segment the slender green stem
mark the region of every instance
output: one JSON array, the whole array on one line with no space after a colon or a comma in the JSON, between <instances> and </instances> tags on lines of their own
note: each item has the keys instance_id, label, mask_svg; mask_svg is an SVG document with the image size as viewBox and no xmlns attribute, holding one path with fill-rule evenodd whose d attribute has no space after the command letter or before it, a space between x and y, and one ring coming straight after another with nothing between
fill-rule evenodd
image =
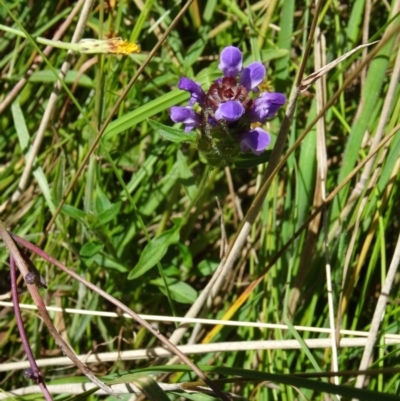
<instances>
[{"instance_id":1,"label":"slender green stem","mask_svg":"<svg viewBox=\"0 0 400 401\"><path fill-rule=\"evenodd\" d=\"M57 41L41 37L37 37L35 38L37 42L44 45L48 45L56 48L68 50L79 51L79 46L80 45L67 42ZM27 39L27 37L25 33L17 29L5 26L5 25L0 24L0 30L22 37L26 39Z\"/></svg>"},{"instance_id":2,"label":"slender green stem","mask_svg":"<svg viewBox=\"0 0 400 401\"><path fill-rule=\"evenodd\" d=\"M26 38L26 35L21 31L14 28L13 28L0 24L0 30L14 34L21 37Z\"/></svg>"},{"instance_id":3,"label":"slender green stem","mask_svg":"<svg viewBox=\"0 0 400 401\"><path fill-rule=\"evenodd\" d=\"M37 37L36 40L40 44L52 46L59 49L71 50L75 51L79 51L79 45L76 43L64 42L60 41L56 41L40 37Z\"/></svg>"},{"instance_id":4,"label":"slender green stem","mask_svg":"<svg viewBox=\"0 0 400 401\"><path fill-rule=\"evenodd\" d=\"M186 209L183 215L185 222L189 215L192 208L197 204L201 197L204 193L207 186L207 182L211 171L211 167L208 165L206 165L199 183L197 189L197 191L194 197L189 204L189 205Z\"/></svg>"}]
</instances>

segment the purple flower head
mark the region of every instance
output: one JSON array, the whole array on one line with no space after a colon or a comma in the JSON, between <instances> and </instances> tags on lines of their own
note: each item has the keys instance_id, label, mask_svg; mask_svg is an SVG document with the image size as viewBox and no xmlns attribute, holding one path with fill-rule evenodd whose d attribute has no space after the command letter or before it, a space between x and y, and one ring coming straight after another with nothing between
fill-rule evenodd
<instances>
[{"instance_id":1,"label":"purple flower head","mask_svg":"<svg viewBox=\"0 0 400 401\"><path fill-rule=\"evenodd\" d=\"M266 74L266 70L263 64L259 62L253 62L243 69L241 73L240 80L240 84L245 87L247 91L251 91L258 92L258 86L262 83L264 79Z\"/></svg>"},{"instance_id":2,"label":"purple flower head","mask_svg":"<svg viewBox=\"0 0 400 401\"><path fill-rule=\"evenodd\" d=\"M200 106L204 106L205 97L205 93L204 92L199 84L190 79L185 77L181 77L178 86L179 89L187 91L191 94L191 97L189 101L189 105L192 106L195 102L199 103Z\"/></svg>"},{"instance_id":3,"label":"purple flower head","mask_svg":"<svg viewBox=\"0 0 400 401\"><path fill-rule=\"evenodd\" d=\"M207 91L203 91L201 84L182 76L177 87L190 93L189 107L176 106L171 108L170 113L171 119L175 122L182 122L185 126L185 132L190 132L193 128L198 127L200 132L196 139L201 161L214 166L220 166L235 163L236 157L240 152L252 151L255 155L259 155L270 145L271 139L269 133L258 127L252 129L252 123L264 123L266 119L274 117L281 106L285 104L286 100L284 94L264 92L257 97L259 86L264 80L266 75L266 69L262 63L258 62L251 63L243 68L243 59L241 51L237 47L229 46L222 50L218 67L224 75L213 82ZM193 110L195 103L199 104Z\"/></svg>"},{"instance_id":4,"label":"purple flower head","mask_svg":"<svg viewBox=\"0 0 400 401\"><path fill-rule=\"evenodd\" d=\"M263 64L259 62L254 62L248 65L246 68L242 69L242 54L240 50L233 46L227 46L221 53L220 62L218 67L223 71L225 77L229 77L236 78L240 72L240 84L248 91L258 91L257 87L264 79L266 74L266 70Z\"/></svg>"},{"instance_id":5,"label":"purple flower head","mask_svg":"<svg viewBox=\"0 0 400 401\"><path fill-rule=\"evenodd\" d=\"M245 112L245 109L239 101L235 100L228 100L228 101L221 103L218 107L215 113L216 120L224 119L228 122L234 122L240 119Z\"/></svg>"},{"instance_id":6,"label":"purple flower head","mask_svg":"<svg viewBox=\"0 0 400 401\"><path fill-rule=\"evenodd\" d=\"M240 50L236 47L232 46L228 46L222 50L220 58L220 62L218 68L223 71L225 77L231 77L235 78L242 69L242 54Z\"/></svg>"},{"instance_id":7,"label":"purple flower head","mask_svg":"<svg viewBox=\"0 0 400 401\"><path fill-rule=\"evenodd\" d=\"M258 127L252 130L246 131L239 135L241 151L244 152L250 150L256 155L260 154L269 146L271 139L269 133Z\"/></svg>"},{"instance_id":8,"label":"purple flower head","mask_svg":"<svg viewBox=\"0 0 400 401\"><path fill-rule=\"evenodd\" d=\"M254 102L254 107L251 109L250 114L251 121L264 123L267 118L272 118L276 114L280 107L286 103L286 97L282 94L273 92L271 93L267 92L263 92Z\"/></svg>"},{"instance_id":9,"label":"purple flower head","mask_svg":"<svg viewBox=\"0 0 400 401\"><path fill-rule=\"evenodd\" d=\"M186 107L177 106L173 106L170 110L170 116L172 120L177 123L185 123L185 132L190 132L194 128L200 126L202 121L201 116L194 111L190 106Z\"/></svg>"}]
</instances>

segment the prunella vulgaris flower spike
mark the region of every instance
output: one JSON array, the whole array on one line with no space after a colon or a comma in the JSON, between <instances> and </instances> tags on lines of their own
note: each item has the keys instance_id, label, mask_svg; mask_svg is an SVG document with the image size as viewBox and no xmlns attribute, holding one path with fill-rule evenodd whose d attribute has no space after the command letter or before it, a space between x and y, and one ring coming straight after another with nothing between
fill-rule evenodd
<instances>
[{"instance_id":1,"label":"prunella vulgaris flower spike","mask_svg":"<svg viewBox=\"0 0 400 401\"><path fill-rule=\"evenodd\" d=\"M199 83L182 76L177 87L190 93L189 106L185 107L179 106L171 107L170 112L171 119L175 122L179 122L185 124L185 133L198 128L197 146L201 160L213 166L221 166L233 163L236 156L241 152L251 151L254 155L259 155L270 145L271 139L269 133L260 127L266 120L275 116L281 106L286 103L286 97L280 93L263 92L257 97L259 90L258 86L264 81L266 73L264 65L259 62L254 62L243 68L243 59L241 51L237 47L229 46L222 50L218 67L224 75L215 81L206 92Z\"/></svg>"}]
</instances>

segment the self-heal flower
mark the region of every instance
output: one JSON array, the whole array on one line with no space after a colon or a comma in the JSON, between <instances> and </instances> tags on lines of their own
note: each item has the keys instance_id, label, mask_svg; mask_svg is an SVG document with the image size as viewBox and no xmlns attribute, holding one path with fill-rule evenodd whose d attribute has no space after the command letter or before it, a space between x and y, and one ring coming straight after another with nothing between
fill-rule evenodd
<instances>
[{"instance_id":1,"label":"self-heal flower","mask_svg":"<svg viewBox=\"0 0 400 401\"><path fill-rule=\"evenodd\" d=\"M244 114L245 110L241 103L239 101L235 100L228 100L227 102L221 103L215 113L215 117L217 120L224 119L228 122L232 122L236 121Z\"/></svg>"},{"instance_id":2,"label":"self-heal flower","mask_svg":"<svg viewBox=\"0 0 400 401\"><path fill-rule=\"evenodd\" d=\"M229 46L225 48L221 51L220 62L218 68L223 71L225 77L231 76L235 78L242 68L242 55L241 51L237 48L233 46Z\"/></svg>"},{"instance_id":3,"label":"self-heal flower","mask_svg":"<svg viewBox=\"0 0 400 401\"><path fill-rule=\"evenodd\" d=\"M202 121L201 116L194 111L189 107L173 106L170 111L170 116L173 121L177 123L183 123L186 125L185 132L190 132L194 128L200 126Z\"/></svg>"},{"instance_id":4,"label":"self-heal flower","mask_svg":"<svg viewBox=\"0 0 400 401\"><path fill-rule=\"evenodd\" d=\"M263 64L259 62L254 62L243 68L243 60L241 51L233 46L228 46L221 51L220 61L218 67L224 75L213 82L207 91L203 90L200 84L186 77L182 77L177 87L190 93L189 107L172 107L170 112L171 118L174 122L184 122L186 133L198 126L200 130L197 141L197 146L202 160L214 166L223 165L233 162L239 152L252 151L256 156L261 153L270 145L271 139L269 133L259 127L252 127L252 123L265 123L266 119L274 117L281 106L285 104L286 100L284 94L264 92L257 97L258 87L265 79L266 70Z\"/></svg>"},{"instance_id":5,"label":"self-heal flower","mask_svg":"<svg viewBox=\"0 0 400 401\"><path fill-rule=\"evenodd\" d=\"M265 92L260 95L260 97L254 101L254 106L250 112L251 120L254 122L259 122L264 123L267 118L271 118L275 116L280 107L286 103L286 99L284 95L280 93L271 93Z\"/></svg>"},{"instance_id":6,"label":"self-heal flower","mask_svg":"<svg viewBox=\"0 0 400 401\"><path fill-rule=\"evenodd\" d=\"M265 66L258 62L252 63L242 70L240 78L240 84L244 86L248 91L253 91L258 92L258 87L263 81L265 77L266 71Z\"/></svg>"},{"instance_id":7,"label":"self-heal flower","mask_svg":"<svg viewBox=\"0 0 400 401\"><path fill-rule=\"evenodd\" d=\"M256 128L252 130L246 131L239 135L240 140L240 145L242 152L246 152L246 151L250 150L257 155L263 152L269 145L271 140L270 136L267 132L257 126Z\"/></svg>"},{"instance_id":8,"label":"self-heal flower","mask_svg":"<svg viewBox=\"0 0 400 401\"><path fill-rule=\"evenodd\" d=\"M190 79L185 77L181 77L178 86L179 89L187 91L191 94L191 97L189 101L189 105L191 106L196 102L201 106L205 105L204 104L205 98L205 94L200 85Z\"/></svg>"}]
</instances>

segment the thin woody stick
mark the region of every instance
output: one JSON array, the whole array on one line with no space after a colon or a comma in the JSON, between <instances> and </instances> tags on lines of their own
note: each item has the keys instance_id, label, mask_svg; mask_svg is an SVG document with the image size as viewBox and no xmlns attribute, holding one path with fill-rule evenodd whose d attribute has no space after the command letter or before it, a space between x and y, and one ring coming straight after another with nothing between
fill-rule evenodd
<instances>
[{"instance_id":1,"label":"thin woody stick","mask_svg":"<svg viewBox=\"0 0 400 401\"><path fill-rule=\"evenodd\" d=\"M73 271L69 269L63 264L49 255L41 249L20 237L14 234L10 234L16 242L42 257L49 262L53 264L66 273L103 297L125 312L131 317L144 327L156 337L173 353L177 356L193 370L222 400L229 401L229 399L192 361L162 334L149 323L141 317L120 301L115 298L92 283L88 281Z\"/></svg>"},{"instance_id":2,"label":"thin woody stick","mask_svg":"<svg viewBox=\"0 0 400 401\"><path fill-rule=\"evenodd\" d=\"M26 354L31 367L30 369L25 370L24 375L27 378L32 379L36 383L37 383L44 396L47 401L53 401L49 391L47 388L41 373L38 367L29 343L25 331L18 300L18 293L16 276L16 270L14 258L10 255L10 268L11 286L12 298L16 320L17 325L20 335L24 350Z\"/></svg>"},{"instance_id":3,"label":"thin woody stick","mask_svg":"<svg viewBox=\"0 0 400 401\"><path fill-rule=\"evenodd\" d=\"M34 272L30 271L28 265L22 256L17 246L6 229L3 222L0 219L0 235L9 251L11 256L15 261L18 268L24 278L31 296L39 311L44 322L58 345L66 356L68 356L75 365L94 383L109 394L119 397L112 391L112 389L96 378L89 368L78 359L74 353L64 341L59 334L53 324L35 283L40 281L40 279Z\"/></svg>"}]
</instances>

